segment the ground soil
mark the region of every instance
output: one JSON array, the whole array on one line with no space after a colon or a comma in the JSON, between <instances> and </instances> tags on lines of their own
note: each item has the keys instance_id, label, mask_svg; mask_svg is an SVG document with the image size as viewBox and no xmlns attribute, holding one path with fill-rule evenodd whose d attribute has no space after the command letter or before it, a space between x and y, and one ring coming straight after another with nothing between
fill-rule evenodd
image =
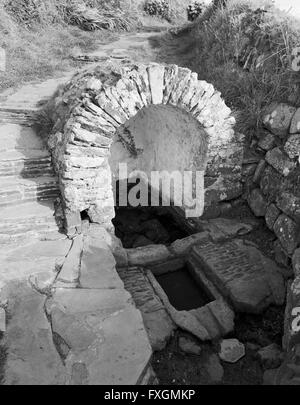
<instances>
[{"instance_id":1,"label":"ground soil","mask_svg":"<svg viewBox=\"0 0 300 405\"><path fill-rule=\"evenodd\" d=\"M281 346L281 342L284 313L284 307L270 307L264 314L258 315L248 315L244 314L236 316L236 327L234 332L226 337L239 339L246 347L246 356L234 364L227 363L220 361L224 370L224 376L222 382L216 384L221 385L261 385L263 381L263 374L264 370L257 356L257 352L260 348L275 342ZM178 344L178 338L183 335L188 336L181 332L177 332L165 349L159 352L154 353L153 360L153 367L158 379L160 385L215 385L216 383L211 380L207 372L205 367L208 357L212 354L218 352L218 344L213 342L204 344L199 341L197 343L201 346L202 350L201 355L193 355L187 354L181 351Z\"/></svg>"}]
</instances>

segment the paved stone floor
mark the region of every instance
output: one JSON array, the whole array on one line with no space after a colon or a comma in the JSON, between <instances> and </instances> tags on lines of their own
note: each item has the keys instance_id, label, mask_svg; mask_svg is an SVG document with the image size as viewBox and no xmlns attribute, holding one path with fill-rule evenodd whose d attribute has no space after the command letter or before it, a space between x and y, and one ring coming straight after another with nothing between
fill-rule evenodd
<instances>
[{"instance_id":1,"label":"paved stone floor","mask_svg":"<svg viewBox=\"0 0 300 405\"><path fill-rule=\"evenodd\" d=\"M4 384L12 385L17 384L139 384L147 382L151 372L149 365L152 352L141 316L115 270L107 244L98 249L92 244L85 245L68 239L61 231L59 222L55 217L55 206L59 191L50 156L43 139L38 136L34 126L40 109L54 93L58 86L70 79L74 72L67 72L63 77L50 79L42 83L30 83L15 90L9 89L0 95L0 205L1 209L0 230L0 308L5 309L6 317L4 337L1 342L6 348L6 361L0 368L4 370ZM117 42L106 45L91 55L84 55L83 60L94 62L111 58L120 60L129 57L136 61L141 54L144 60L151 55L148 39L154 33L123 34ZM79 287L75 274L74 282L63 283L65 274L61 280L58 274L62 269L66 272L72 266L82 265L82 276ZM106 251L108 259L99 266L99 258Z\"/></svg>"}]
</instances>

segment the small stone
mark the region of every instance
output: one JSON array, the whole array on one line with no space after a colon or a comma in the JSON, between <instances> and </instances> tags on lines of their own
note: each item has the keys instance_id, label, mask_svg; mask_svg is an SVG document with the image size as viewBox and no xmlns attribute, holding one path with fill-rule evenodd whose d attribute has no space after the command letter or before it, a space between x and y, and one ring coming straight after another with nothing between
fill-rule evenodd
<instances>
[{"instance_id":1,"label":"small stone","mask_svg":"<svg viewBox=\"0 0 300 405\"><path fill-rule=\"evenodd\" d=\"M221 382L223 378L224 374L224 370L221 364L217 355L213 354L209 356L209 357L206 364L205 363L205 368L211 380L216 383Z\"/></svg>"},{"instance_id":2,"label":"small stone","mask_svg":"<svg viewBox=\"0 0 300 405\"><path fill-rule=\"evenodd\" d=\"M251 209L256 216L259 217L265 216L267 208L267 203L263 195L260 190L259 188L252 190L249 196L248 201L249 204Z\"/></svg>"},{"instance_id":3,"label":"small stone","mask_svg":"<svg viewBox=\"0 0 300 405\"><path fill-rule=\"evenodd\" d=\"M282 103L273 103L268 107L266 108L264 117L263 118L263 122L264 126L268 129L275 135L282 137L286 136L288 134L292 119L296 111L296 108L286 104Z\"/></svg>"},{"instance_id":4,"label":"small stone","mask_svg":"<svg viewBox=\"0 0 300 405\"><path fill-rule=\"evenodd\" d=\"M260 361L265 369L273 369L278 368L281 364L283 359L282 352L281 348L276 344L272 344L263 348L258 351L258 357Z\"/></svg>"},{"instance_id":5,"label":"small stone","mask_svg":"<svg viewBox=\"0 0 300 405\"><path fill-rule=\"evenodd\" d=\"M268 151L272 149L276 146L276 139L274 135L269 132L265 131L261 137L260 138L258 143L258 147L259 147L265 151Z\"/></svg>"},{"instance_id":6,"label":"small stone","mask_svg":"<svg viewBox=\"0 0 300 405\"><path fill-rule=\"evenodd\" d=\"M297 222L300 221L300 197L296 195L293 193L286 191L282 191L277 197L276 201L278 208L282 210L285 214L289 216Z\"/></svg>"},{"instance_id":7,"label":"small stone","mask_svg":"<svg viewBox=\"0 0 300 405\"><path fill-rule=\"evenodd\" d=\"M5 309L0 307L0 332L6 332L6 314Z\"/></svg>"},{"instance_id":8,"label":"small stone","mask_svg":"<svg viewBox=\"0 0 300 405\"><path fill-rule=\"evenodd\" d=\"M290 172L294 170L296 166L295 162L289 159L288 155L284 152L278 147L277 147L269 151L266 155L266 160L277 172L286 177L290 174Z\"/></svg>"},{"instance_id":9,"label":"small stone","mask_svg":"<svg viewBox=\"0 0 300 405\"><path fill-rule=\"evenodd\" d=\"M180 337L179 340L179 349L188 354L191 354L200 355L202 350L200 346L190 339L184 337Z\"/></svg>"},{"instance_id":10,"label":"small stone","mask_svg":"<svg viewBox=\"0 0 300 405\"><path fill-rule=\"evenodd\" d=\"M288 156L292 159L299 157L300 153L300 135L299 133L290 136L284 146L284 149Z\"/></svg>"},{"instance_id":11,"label":"small stone","mask_svg":"<svg viewBox=\"0 0 300 405\"><path fill-rule=\"evenodd\" d=\"M290 129L290 132L291 134L300 133L300 108L298 108L292 118Z\"/></svg>"},{"instance_id":12,"label":"small stone","mask_svg":"<svg viewBox=\"0 0 300 405\"><path fill-rule=\"evenodd\" d=\"M245 356L245 348L244 344L243 344L236 339L223 339L220 344L220 348L219 357L224 361L230 363L235 363Z\"/></svg>"},{"instance_id":13,"label":"small stone","mask_svg":"<svg viewBox=\"0 0 300 405\"><path fill-rule=\"evenodd\" d=\"M275 204L270 204L267 209L265 217L268 228L273 231L273 227L281 212L277 207Z\"/></svg>"}]
</instances>

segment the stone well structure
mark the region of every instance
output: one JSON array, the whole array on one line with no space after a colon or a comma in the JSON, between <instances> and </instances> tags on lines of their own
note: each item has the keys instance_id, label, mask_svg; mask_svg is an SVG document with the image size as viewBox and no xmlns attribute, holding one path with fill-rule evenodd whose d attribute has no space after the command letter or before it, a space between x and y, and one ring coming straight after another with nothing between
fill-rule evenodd
<instances>
[{"instance_id":1,"label":"stone well structure","mask_svg":"<svg viewBox=\"0 0 300 405\"><path fill-rule=\"evenodd\" d=\"M235 121L220 94L211 84L198 79L197 74L175 65L129 65L117 66L107 63L106 65L96 66L76 75L63 87L58 90L50 105L51 116L54 125L48 141L59 178L67 230L72 233L80 223L80 213L85 211L93 222L99 223L108 228L112 227L111 220L114 216L114 202L112 184L112 177L116 163L127 162L131 168L149 171L154 170L199 170L205 172L205 213L216 210L221 201L237 198L242 192L241 171L243 156L243 137L233 131Z\"/></svg>"}]
</instances>

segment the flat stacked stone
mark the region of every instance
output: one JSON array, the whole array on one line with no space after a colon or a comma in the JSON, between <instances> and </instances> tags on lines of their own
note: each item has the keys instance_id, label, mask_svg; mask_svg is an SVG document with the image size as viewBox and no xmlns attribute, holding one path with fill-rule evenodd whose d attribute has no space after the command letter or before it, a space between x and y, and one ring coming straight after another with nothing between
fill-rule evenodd
<instances>
[{"instance_id":1,"label":"flat stacked stone","mask_svg":"<svg viewBox=\"0 0 300 405\"><path fill-rule=\"evenodd\" d=\"M280 305L284 303L285 288L283 279L276 264L271 260L265 257L257 248L252 245L246 245L240 240L233 240L225 243L219 244L205 240L192 249L192 256L194 260L198 262L200 268L211 282L217 287L221 294L231 301L237 311L254 313L258 313L262 311L271 304L276 304Z\"/></svg>"},{"instance_id":2,"label":"flat stacked stone","mask_svg":"<svg viewBox=\"0 0 300 405\"><path fill-rule=\"evenodd\" d=\"M240 183L241 175L240 167L243 153L243 141L233 132L234 119L230 116L231 112L212 85L198 79L196 74L185 68L180 68L176 65L164 66L156 64L119 67L113 67L108 64L102 67L98 66L77 75L61 89L52 101L54 126L49 140L49 144L59 177L60 186L66 206L65 214L69 216L87 209L94 220L103 224L109 223L113 217L113 199L111 187L105 182L111 177L110 168L107 163L109 148L117 128L135 115L144 107L151 105L170 104L183 109L189 113L203 126L209 137L208 161L211 168L214 167L213 184L208 192L212 197L207 196L207 205L214 204L225 199L235 198L241 194L242 188ZM136 146L134 140L129 136L122 138L123 148L134 153Z\"/></svg>"}]
</instances>

